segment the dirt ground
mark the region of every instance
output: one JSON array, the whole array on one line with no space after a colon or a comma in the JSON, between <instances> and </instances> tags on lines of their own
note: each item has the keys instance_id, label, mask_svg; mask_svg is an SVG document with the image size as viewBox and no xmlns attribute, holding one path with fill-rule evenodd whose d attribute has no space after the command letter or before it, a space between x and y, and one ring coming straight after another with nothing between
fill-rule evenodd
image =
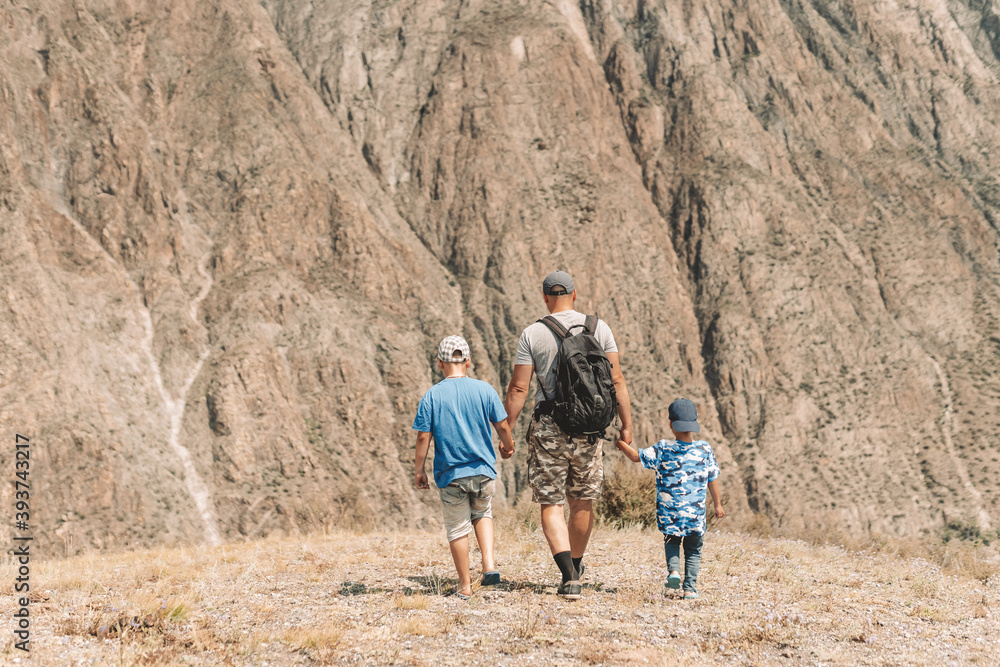
<instances>
[{"instance_id":1,"label":"dirt ground","mask_svg":"<svg viewBox=\"0 0 1000 667\"><path fill-rule=\"evenodd\" d=\"M98 554L38 564L33 572L31 654L25 655L8 639L0 652L4 664L86 665L533 664L889 664L938 665L997 664L1000 656L1000 575L982 579L948 574L925 560L715 531L706 536L699 586L703 598L685 602L663 588L666 572L660 534L650 530L597 528L587 557L583 599L572 603L555 596L558 573L535 524L500 519L497 528L497 556L504 582L498 587L477 589L469 603L448 595L456 581L443 533L336 532L300 538L290 537L194 549L166 549L107 555ZM12 586L0 604L4 618L11 619L15 601ZM4 565L3 580L13 581L13 565Z\"/></svg>"}]
</instances>

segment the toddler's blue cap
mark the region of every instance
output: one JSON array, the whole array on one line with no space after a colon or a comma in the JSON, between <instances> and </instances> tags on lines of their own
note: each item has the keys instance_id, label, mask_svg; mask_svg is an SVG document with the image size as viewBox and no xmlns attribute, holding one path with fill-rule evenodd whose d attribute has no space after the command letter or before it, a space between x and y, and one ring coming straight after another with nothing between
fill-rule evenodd
<instances>
[{"instance_id":1,"label":"toddler's blue cap","mask_svg":"<svg viewBox=\"0 0 1000 667\"><path fill-rule=\"evenodd\" d=\"M692 432L697 433L701 431L697 420L697 413L695 404L691 400L684 398L675 400L671 403L668 409L668 416L672 426L677 432Z\"/></svg>"}]
</instances>

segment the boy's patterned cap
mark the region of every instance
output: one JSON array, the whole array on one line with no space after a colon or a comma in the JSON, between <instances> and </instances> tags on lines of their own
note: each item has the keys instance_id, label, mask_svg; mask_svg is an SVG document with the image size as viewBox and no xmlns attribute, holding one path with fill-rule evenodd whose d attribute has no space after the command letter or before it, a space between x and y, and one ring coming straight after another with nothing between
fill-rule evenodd
<instances>
[{"instance_id":1,"label":"boy's patterned cap","mask_svg":"<svg viewBox=\"0 0 1000 667\"><path fill-rule=\"evenodd\" d=\"M691 400L684 398L675 400L671 403L668 409L668 416L672 427L679 432L692 432L697 433L701 431L697 420L697 413L695 404Z\"/></svg>"},{"instance_id":2,"label":"boy's patterned cap","mask_svg":"<svg viewBox=\"0 0 1000 667\"><path fill-rule=\"evenodd\" d=\"M442 340L439 346L438 359L445 362L464 362L470 358L470 349L468 343L460 336L453 335L447 337ZM461 357L455 356L455 351L461 351Z\"/></svg>"}]
</instances>

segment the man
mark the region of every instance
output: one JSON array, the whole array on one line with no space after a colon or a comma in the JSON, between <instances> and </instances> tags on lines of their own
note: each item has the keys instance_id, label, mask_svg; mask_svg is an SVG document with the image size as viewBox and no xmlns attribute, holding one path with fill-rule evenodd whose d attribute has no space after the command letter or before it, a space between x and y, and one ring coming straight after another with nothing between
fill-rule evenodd
<instances>
[{"instance_id":1,"label":"man","mask_svg":"<svg viewBox=\"0 0 1000 667\"><path fill-rule=\"evenodd\" d=\"M535 395L535 409L528 432L528 480L532 489L533 501L540 504L542 529L563 578L557 593L567 599L579 599L581 591L582 560L593 528L593 501L599 497L603 478L602 443L599 439L567 435L555 422L546 403L556 395L556 369L559 343L553 331L543 323L537 322L525 328L519 339L514 370L505 399L508 424L513 428L527 398L532 372L538 377L538 388ZM577 295L571 275L562 271L554 271L543 280L543 299L550 314L566 328L584 324L586 315L573 309ZM619 353L611 329L599 319L593 333L609 360L618 403L617 410L621 423L620 439L627 444L633 440L629 396L619 361ZM570 520L567 528L562 505L565 498L569 500Z\"/></svg>"}]
</instances>

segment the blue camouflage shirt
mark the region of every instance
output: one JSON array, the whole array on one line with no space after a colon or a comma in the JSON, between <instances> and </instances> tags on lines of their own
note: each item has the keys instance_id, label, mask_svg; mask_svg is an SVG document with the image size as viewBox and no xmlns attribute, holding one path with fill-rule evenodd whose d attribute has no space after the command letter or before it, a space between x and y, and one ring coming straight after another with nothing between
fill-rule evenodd
<instances>
[{"instance_id":1,"label":"blue camouflage shirt","mask_svg":"<svg viewBox=\"0 0 1000 667\"><path fill-rule=\"evenodd\" d=\"M659 530L666 535L684 536L691 533L704 534L706 522L706 496L708 483L718 478L720 471L710 444L701 440L690 443L663 439L651 447L639 451L640 461L644 467L656 470L657 504L657 521Z\"/></svg>"}]
</instances>

